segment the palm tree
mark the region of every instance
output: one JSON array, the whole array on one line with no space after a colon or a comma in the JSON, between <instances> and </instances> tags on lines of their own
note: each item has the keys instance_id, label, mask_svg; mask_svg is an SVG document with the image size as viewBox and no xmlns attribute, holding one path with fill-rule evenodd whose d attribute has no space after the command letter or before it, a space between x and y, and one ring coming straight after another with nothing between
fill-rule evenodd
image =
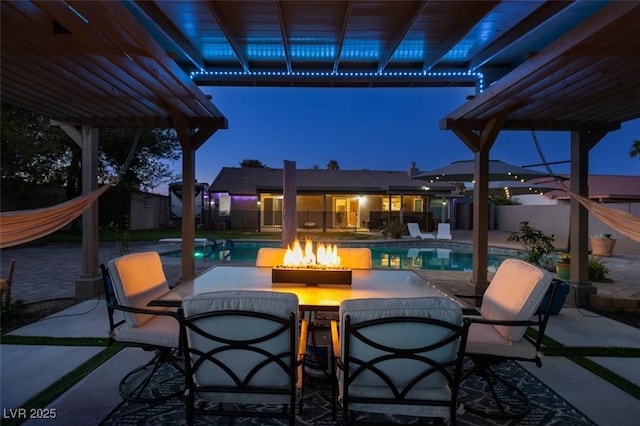
<instances>
[{"instance_id":1,"label":"palm tree","mask_svg":"<svg viewBox=\"0 0 640 426\"><path fill-rule=\"evenodd\" d=\"M630 157L633 158L637 156L640 157L640 140L634 140L632 143L632 147L630 151L629 152Z\"/></svg>"},{"instance_id":2,"label":"palm tree","mask_svg":"<svg viewBox=\"0 0 640 426\"><path fill-rule=\"evenodd\" d=\"M332 170L339 170L339 165L337 161L335 160L330 160L327 165L327 169Z\"/></svg>"}]
</instances>

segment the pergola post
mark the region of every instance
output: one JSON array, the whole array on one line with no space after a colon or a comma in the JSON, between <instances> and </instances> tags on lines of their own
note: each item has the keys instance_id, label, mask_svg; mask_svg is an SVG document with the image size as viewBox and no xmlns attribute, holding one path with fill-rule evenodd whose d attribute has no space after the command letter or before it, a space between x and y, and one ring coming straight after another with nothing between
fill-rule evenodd
<instances>
[{"instance_id":1,"label":"pergola post","mask_svg":"<svg viewBox=\"0 0 640 426\"><path fill-rule=\"evenodd\" d=\"M488 254L489 206L489 156L490 150L506 120L508 112L503 111L484 122L479 133L467 127L462 126L453 128L454 133L474 152L474 177L473 212L473 267L471 283L475 286L475 294L483 295L489 284L487 268L488 264Z\"/></svg>"},{"instance_id":2,"label":"pergola post","mask_svg":"<svg viewBox=\"0 0 640 426\"><path fill-rule=\"evenodd\" d=\"M475 293L479 295L483 295L489 284L487 270L488 260L488 227L489 219L488 200L489 194L488 190L489 162L489 149L485 147L474 153L474 175L473 212L473 255L472 282L475 288Z\"/></svg>"},{"instance_id":3,"label":"pergola post","mask_svg":"<svg viewBox=\"0 0 640 426\"><path fill-rule=\"evenodd\" d=\"M570 206L570 253L572 261L570 267L571 294L569 300L575 301L577 307L589 306L589 295L597 293L597 289L589 280L588 254L589 236L589 211L577 200L571 197ZM589 193L588 183L589 167L589 150L606 135L607 131L571 131L570 157L571 161L570 183L572 192L587 197Z\"/></svg>"},{"instance_id":4,"label":"pergola post","mask_svg":"<svg viewBox=\"0 0 640 426\"><path fill-rule=\"evenodd\" d=\"M98 202L94 202L82 215L82 273L75 283L75 298L84 299L99 296L102 292L101 278L98 272L98 218L99 206ZM99 140L98 129L92 126L83 125L80 130L71 124L52 122L53 125L57 125L82 149L82 194L86 195L96 190L98 186L97 179Z\"/></svg>"},{"instance_id":5,"label":"pergola post","mask_svg":"<svg viewBox=\"0 0 640 426\"><path fill-rule=\"evenodd\" d=\"M187 118L181 113L173 108L169 107L172 120L182 148L182 224L181 228L182 248L181 282L195 278L195 259L194 255L195 243L195 154L197 149L220 128L227 128L226 119L219 122L202 125L196 130L197 126L190 124Z\"/></svg>"}]
</instances>

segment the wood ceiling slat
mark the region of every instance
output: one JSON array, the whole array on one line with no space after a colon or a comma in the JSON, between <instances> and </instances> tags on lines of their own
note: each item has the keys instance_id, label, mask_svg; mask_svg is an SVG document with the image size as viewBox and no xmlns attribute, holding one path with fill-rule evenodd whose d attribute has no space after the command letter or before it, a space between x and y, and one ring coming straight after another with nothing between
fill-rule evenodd
<instances>
[{"instance_id":1,"label":"wood ceiling slat","mask_svg":"<svg viewBox=\"0 0 640 426\"><path fill-rule=\"evenodd\" d=\"M14 57L20 56L19 62L23 65L29 64L33 78L33 82L44 88L54 83L62 92L60 99L66 102L78 102L89 103L94 114L101 114L115 116L125 114L133 114L142 115L142 113L132 108L128 93L121 90L115 91L107 83L100 80L97 75L101 73L97 69L92 74L89 70L78 66L78 62L71 59L63 62L59 55L54 59L49 59L49 55L41 54L21 54L15 51ZM125 99L121 105L115 105L119 99ZM4 42L10 44L10 41L5 38ZM105 88L99 88L103 82ZM7 52L12 47L6 46ZM86 74L80 76L79 71Z\"/></svg>"},{"instance_id":2,"label":"wood ceiling slat","mask_svg":"<svg viewBox=\"0 0 640 426\"><path fill-rule=\"evenodd\" d=\"M553 2L546 2L539 7L536 11L528 16L488 46L476 54L469 62L469 70L475 70L500 53L527 35L537 27L572 4L568 1L555 1Z\"/></svg>"},{"instance_id":3,"label":"wood ceiling slat","mask_svg":"<svg viewBox=\"0 0 640 426\"><path fill-rule=\"evenodd\" d=\"M135 41L136 46L145 52L145 56L133 54L134 61L155 77L158 83L153 91L161 97L163 102L169 103L187 117L207 113L220 120L223 116L179 67L144 30L124 6L119 3L81 2L76 5L79 11L90 20L94 26L113 43L123 50L127 47L124 43L130 39Z\"/></svg>"},{"instance_id":4,"label":"wood ceiling slat","mask_svg":"<svg viewBox=\"0 0 640 426\"><path fill-rule=\"evenodd\" d=\"M288 37L286 25L285 20L283 14L283 4L279 2L275 2L275 7L277 15L277 21L280 32L280 34L284 56L286 69L288 73L292 72L291 54L288 41Z\"/></svg>"},{"instance_id":5,"label":"wood ceiling slat","mask_svg":"<svg viewBox=\"0 0 640 426\"><path fill-rule=\"evenodd\" d=\"M412 10L409 11L407 17L402 20L402 25L397 29L386 46L386 52L382 52L382 56L377 67L379 73L383 72L394 54L404 39L405 37L428 4L428 1L422 1L420 2L416 2L412 6Z\"/></svg>"},{"instance_id":6,"label":"wood ceiling slat","mask_svg":"<svg viewBox=\"0 0 640 426\"><path fill-rule=\"evenodd\" d=\"M43 108L46 108L46 103L53 102L64 105L68 103L79 104L83 105L85 110L91 111L91 115L111 115L116 116L115 108L109 104L105 105L99 102L96 97L88 95L88 91L83 91L80 84L74 85L65 77L74 78L56 65L43 60L36 58L37 62L34 62L30 68L27 85L37 88L34 91L43 104ZM13 75L23 75L24 73L22 66L29 63L28 59L23 55L19 62L15 62L10 58L3 58L3 78L9 78L12 76L11 71L13 71ZM51 75L52 70L55 75ZM54 98L49 100L50 96Z\"/></svg>"},{"instance_id":7,"label":"wood ceiling slat","mask_svg":"<svg viewBox=\"0 0 640 426\"><path fill-rule=\"evenodd\" d=\"M341 57L347 30L349 23L351 15L352 7L352 1L347 1L344 9L342 23L337 41L337 45L335 57L332 69L333 73L339 72L338 71Z\"/></svg>"},{"instance_id":8,"label":"wood ceiling slat","mask_svg":"<svg viewBox=\"0 0 640 426\"><path fill-rule=\"evenodd\" d=\"M65 6L55 2L44 2L39 4L52 16L74 30L74 35L65 35L59 41L61 48L52 53L50 44L47 54L64 58L68 51L82 51L85 44L90 43L85 49L90 53L85 56L77 55L71 60L81 62L86 67L90 76L95 75L112 82L110 90L118 90L119 96L128 95L133 99L142 98L148 98L154 96L153 91L148 88L153 86L152 76L148 77L146 86L137 83L144 78L144 73L127 70L131 65L130 59L125 56L122 51L111 44L101 35L79 20L78 16ZM148 102L141 102L145 110L151 109L157 113L161 111L156 105L152 105ZM69 49L69 45L76 46L76 49ZM114 76L116 80L109 79L108 75ZM51 43L56 46L56 39Z\"/></svg>"},{"instance_id":9,"label":"wood ceiling slat","mask_svg":"<svg viewBox=\"0 0 640 426\"><path fill-rule=\"evenodd\" d=\"M452 113L445 121L441 122L441 127L448 128L455 125L456 120L473 118L484 120L506 108L511 108L518 104L525 105L521 93L539 82L552 84L551 77L555 72L556 80L566 77L570 77L566 72L565 62L556 60L570 54L572 50L578 47L583 48L583 43L601 31L624 31L629 20L634 18L633 11L639 9L638 5L627 3L613 3L605 8L597 17L588 20L561 39L553 43L546 49L519 67L507 77L496 83L482 94ZM582 121L589 121L589 117L584 117Z\"/></svg>"},{"instance_id":10,"label":"wood ceiling slat","mask_svg":"<svg viewBox=\"0 0 640 426\"><path fill-rule=\"evenodd\" d=\"M475 26L477 22L494 8L499 3L488 1L480 2L461 2L452 7L454 11L458 8L465 13L454 13L449 15L453 17L448 21L449 25L444 35L437 39L438 40L437 47L429 50L423 62L422 71L430 71L452 48L458 44L471 29ZM429 3L429 6L442 7L436 3Z\"/></svg>"},{"instance_id":11,"label":"wood ceiling slat","mask_svg":"<svg viewBox=\"0 0 640 426\"><path fill-rule=\"evenodd\" d=\"M133 2L138 9L147 16L154 27L168 38L182 51L183 55L189 59L198 69L205 69L205 63L202 56L180 30L175 26L173 22L162 10L157 4L147 1L134 0ZM207 4L212 4L212 1Z\"/></svg>"},{"instance_id":12,"label":"wood ceiling slat","mask_svg":"<svg viewBox=\"0 0 640 426\"><path fill-rule=\"evenodd\" d=\"M213 1L206 2L206 7L209 13L214 20L217 26L229 44L237 59L245 72L251 72L248 59L244 53L245 49L243 49L242 44L232 32L226 22L224 16L225 16L222 8L219 2Z\"/></svg>"}]
</instances>

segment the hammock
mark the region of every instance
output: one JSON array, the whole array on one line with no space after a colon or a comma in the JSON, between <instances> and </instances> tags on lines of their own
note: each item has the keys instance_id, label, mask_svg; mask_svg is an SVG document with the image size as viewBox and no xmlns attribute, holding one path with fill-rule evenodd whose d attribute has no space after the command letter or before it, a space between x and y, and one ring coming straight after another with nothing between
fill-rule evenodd
<instances>
[{"instance_id":1,"label":"hammock","mask_svg":"<svg viewBox=\"0 0 640 426\"><path fill-rule=\"evenodd\" d=\"M574 193L565 187L565 190L596 217L605 224L635 241L640 242L640 218L619 210L606 207L603 204L596 202Z\"/></svg>"},{"instance_id":2,"label":"hammock","mask_svg":"<svg viewBox=\"0 0 640 426\"><path fill-rule=\"evenodd\" d=\"M556 180L561 189L565 191L596 217L605 224L631 239L640 243L640 218L619 210L607 207L601 203L593 201L572 191L560 181ZM536 148L543 164L550 176L555 176L552 172L541 150L534 130L532 130L532 134Z\"/></svg>"},{"instance_id":3,"label":"hammock","mask_svg":"<svg viewBox=\"0 0 640 426\"><path fill-rule=\"evenodd\" d=\"M102 194L111 187L110 183L88 194L74 198L63 203L47 208L0 213L0 249L6 248L29 242L47 235L65 226L83 213Z\"/></svg>"},{"instance_id":4,"label":"hammock","mask_svg":"<svg viewBox=\"0 0 640 426\"><path fill-rule=\"evenodd\" d=\"M95 200L117 182L118 178L113 178L109 183L92 192L50 207L37 209L0 213L0 249L11 247L29 242L43 237L64 227L87 210ZM132 159L141 135L140 128L137 133L125 163L119 172L119 177L124 173Z\"/></svg>"}]
</instances>

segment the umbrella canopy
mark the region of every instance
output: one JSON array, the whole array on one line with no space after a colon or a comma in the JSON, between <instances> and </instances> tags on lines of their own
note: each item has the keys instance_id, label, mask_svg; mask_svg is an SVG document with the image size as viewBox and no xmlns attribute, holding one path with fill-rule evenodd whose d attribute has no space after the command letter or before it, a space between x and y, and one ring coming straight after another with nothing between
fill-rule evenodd
<instances>
[{"instance_id":1,"label":"umbrella canopy","mask_svg":"<svg viewBox=\"0 0 640 426\"><path fill-rule=\"evenodd\" d=\"M541 195L550 191L557 190L558 186L551 181L544 183L523 182L517 181L493 181L488 183L489 195L503 197L508 199L512 196L520 195L539 194ZM467 193L472 193L474 189L473 187L465 189Z\"/></svg>"},{"instance_id":2,"label":"umbrella canopy","mask_svg":"<svg viewBox=\"0 0 640 426\"><path fill-rule=\"evenodd\" d=\"M474 178L474 160L463 160L454 162L447 166L430 171L417 174L411 177L413 179L419 179L432 182L439 181L458 181L471 182ZM545 177L549 174L513 165L497 160L489 160L489 181L498 181L523 182L531 179Z\"/></svg>"}]
</instances>

